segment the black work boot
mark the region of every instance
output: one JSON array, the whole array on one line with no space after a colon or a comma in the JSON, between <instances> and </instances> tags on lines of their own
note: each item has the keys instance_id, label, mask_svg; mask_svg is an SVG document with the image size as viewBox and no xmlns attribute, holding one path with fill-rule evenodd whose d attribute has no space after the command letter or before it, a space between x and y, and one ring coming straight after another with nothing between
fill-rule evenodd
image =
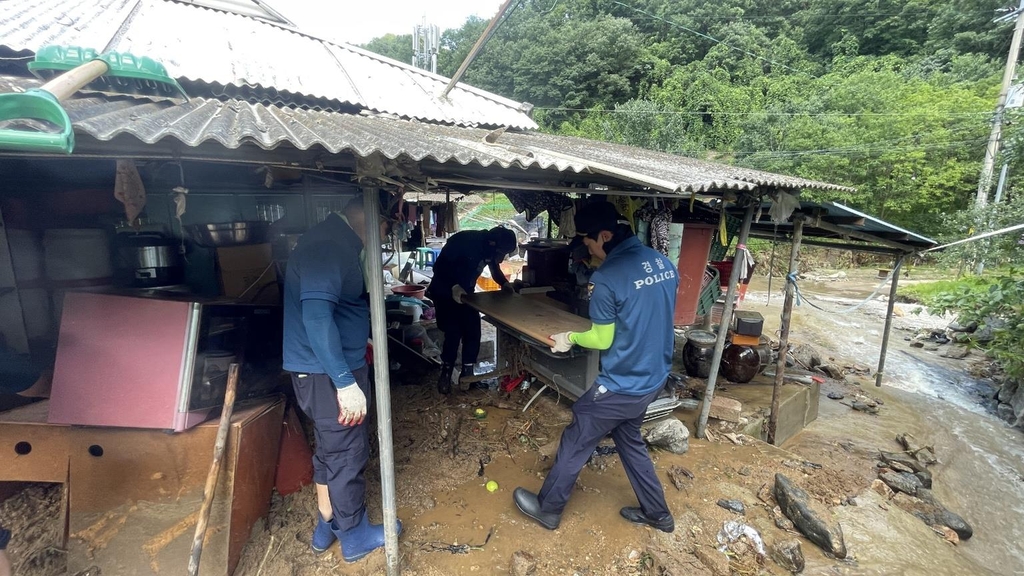
<instances>
[{"instance_id":1,"label":"black work boot","mask_svg":"<svg viewBox=\"0 0 1024 576\"><path fill-rule=\"evenodd\" d=\"M670 514L658 519L651 518L644 513L640 507L625 507L620 510L620 515L627 520L634 523L647 525L662 531L670 533L674 531L674 520Z\"/></svg>"},{"instance_id":2,"label":"black work boot","mask_svg":"<svg viewBox=\"0 0 1024 576\"><path fill-rule=\"evenodd\" d=\"M521 487L517 487L514 491L513 495L514 501L518 509L524 514L537 522L546 529L553 530L557 529L560 523L561 514L547 513L541 511L541 507L537 495Z\"/></svg>"},{"instance_id":3,"label":"black work boot","mask_svg":"<svg viewBox=\"0 0 1024 576\"><path fill-rule=\"evenodd\" d=\"M451 381L454 369L454 365L446 363L444 363L441 368L440 374L437 381L437 388L439 393L443 395L447 395L451 393Z\"/></svg>"},{"instance_id":4,"label":"black work boot","mask_svg":"<svg viewBox=\"0 0 1024 576\"><path fill-rule=\"evenodd\" d=\"M462 391L468 391L472 383L467 380L475 375L474 368L474 364L470 363L471 364L462 364L459 379L459 389Z\"/></svg>"}]
</instances>

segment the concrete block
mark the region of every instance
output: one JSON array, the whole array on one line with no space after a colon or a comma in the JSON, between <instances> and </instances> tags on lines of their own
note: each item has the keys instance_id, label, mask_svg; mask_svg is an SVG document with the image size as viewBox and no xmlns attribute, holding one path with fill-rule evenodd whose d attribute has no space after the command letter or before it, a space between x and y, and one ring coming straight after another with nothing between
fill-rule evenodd
<instances>
[{"instance_id":1,"label":"concrete block","mask_svg":"<svg viewBox=\"0 0 1024 576\"><path fill-rule=\"evenodd\" d=\"M719 396L715 396L712 400L709 415L712 418L734 423L738 423L742 412L742 403L737 400Z\"/></svg>"}]
</instances>

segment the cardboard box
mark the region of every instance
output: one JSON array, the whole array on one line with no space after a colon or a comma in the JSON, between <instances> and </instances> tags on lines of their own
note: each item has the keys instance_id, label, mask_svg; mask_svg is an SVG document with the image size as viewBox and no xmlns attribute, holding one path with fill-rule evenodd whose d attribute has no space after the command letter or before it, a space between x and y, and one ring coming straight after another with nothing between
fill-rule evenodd
<instances>
[{"instance_id":1,"label":"cardboard box","mask_svg":"<svg viewBox=\"0 0 1024 576\"><path fill-rule=\"evenodd\" d=\"M271 243L217 248L217 259L221 289L224 296L258 304L279 304L280 298L277 283L277 273L273 263Z\"/></svg>"}]
</instances>

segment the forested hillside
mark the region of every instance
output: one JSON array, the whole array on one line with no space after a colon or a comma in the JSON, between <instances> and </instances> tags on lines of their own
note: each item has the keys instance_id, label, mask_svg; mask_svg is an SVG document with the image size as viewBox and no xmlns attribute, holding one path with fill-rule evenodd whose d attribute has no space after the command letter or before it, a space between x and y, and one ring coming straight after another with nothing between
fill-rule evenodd
<instances>
[{"instance_id":1,"label":"forested hillside","mask_svg":"<svg viewBox=\"0 0 1024 576\"><path fill-rule=\"evenodd\" d=\"M967 208L973 199L1013 25L991 22L1005 4L998 0L722 0L523 0L506 18L467 73L466 82L536 106L534 115L545 130L625 143L855 186L859 192L827 196L924 232L938 234L948 227L942 216ZM450 77L487 23L473 18L459 29L444 32L438 72ZM365 47L406 62L411 55L410 36L388 36L374 40ZM1016 123L1004 130L1009 156L1014 156Z\"/></svg>"}]
</instances>

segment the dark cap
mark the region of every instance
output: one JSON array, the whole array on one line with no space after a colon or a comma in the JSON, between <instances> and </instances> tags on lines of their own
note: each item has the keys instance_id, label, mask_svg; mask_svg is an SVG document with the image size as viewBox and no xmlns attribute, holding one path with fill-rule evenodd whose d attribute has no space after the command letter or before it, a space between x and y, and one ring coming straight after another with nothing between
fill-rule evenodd
<instances>
[{"instance_id":1,"label":"dark cap","mask_svg":"<svg viewBox=\"0 0 1024 576\"><path fill-rule=\"evenodd\" d=\"M628 221L623 218L612 203L605 201L600 201L588 204L578 211L574 219L577 234L590 236L594 237L602 231L608 231L614 233L620 224L629 225Z\"/></svg>"},{"instance_id":2,"label":"dark cap","mask_svg":"<svg viewBox=\"0 0 1024 576\"><path fill-rule=\"evenodd\" d=\"M502 254L508 254L517 249L517 238L514 232L510 229L498 226L489 230L489 240L495 243L495 248Z\"/></svg>"}]
</instances>

